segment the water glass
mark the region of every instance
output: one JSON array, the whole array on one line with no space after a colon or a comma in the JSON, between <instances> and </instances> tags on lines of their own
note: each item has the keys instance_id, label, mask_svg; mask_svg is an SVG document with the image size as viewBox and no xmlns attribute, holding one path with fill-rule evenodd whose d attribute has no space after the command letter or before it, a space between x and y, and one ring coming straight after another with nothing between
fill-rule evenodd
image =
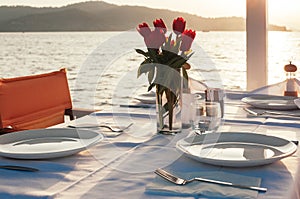
<instances>
[{"instance_id":1,"label":"water glass","mask_svg":"<svg viewBox=\"0 0 300 199\"><path fill-rule=\"evenodd\" d=\"M222 119L224 115L224 99L225 95L224 90L223 90L219 88L207 88L207 90L205 90L205 95L206 101L211 101L218 102L220 103L221 111Z\"/></svg>"},{"instance_id":2,"label":"water glass","mask_svg":"<svg viewBox=\"0 0 300 199\"><path fill-rule=\"evenodd\" d=\"M190 128L191 126L191 122L193 119L195 109L191 108L192 107L193 107L195 100L199 100L201 99L201 95L197 94L187 93L182 93L182 113L181 117L182 121L182 127L185 128Z\"/></svg>"},{"instance_id":3,"label":"water glass","mask_svg":"<svg viewBox=\"0 0 300 199\"><path fill-rule=\"evenodd\" d=\"M214 132L218 129L222 122L222 114L221 107L219 102L201 101L196 100L193 107L194 111L193 110L194 115L191 123L192 123L193 130L198 134L206 133L210 132Z\"/></svg>"}]
</instances>

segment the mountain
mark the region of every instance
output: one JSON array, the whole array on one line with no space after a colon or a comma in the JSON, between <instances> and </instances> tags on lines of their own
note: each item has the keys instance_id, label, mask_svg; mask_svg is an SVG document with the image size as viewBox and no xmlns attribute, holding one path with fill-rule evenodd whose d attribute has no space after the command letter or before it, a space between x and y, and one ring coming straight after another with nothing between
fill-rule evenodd
<instances>
[{"instance_id":1,"label":"mountain","mask_svg":"<svg viewBox=\"0 0 300 199\"><path fill-rule=\"evenodd\" d=\"M100 1L89 1L91 2L78 3L60 7L51 7L39 8L24 6L0 6L0 31L4 32L11 31L20 31L24 32L29 31L124 31L133 29L140 23L144 21L152 25L152 21L157 18L163 18L166 24L172 24L173 19L182 16L186 19L189 28L201 31L245 31L245 19L240 17L206 18L186 13L172 11L164 9L155 9L138 6L120 6ZM269 30L275 30L286 31L286 27L282 26L270 25Z\"/></svg>"}]
</instances>

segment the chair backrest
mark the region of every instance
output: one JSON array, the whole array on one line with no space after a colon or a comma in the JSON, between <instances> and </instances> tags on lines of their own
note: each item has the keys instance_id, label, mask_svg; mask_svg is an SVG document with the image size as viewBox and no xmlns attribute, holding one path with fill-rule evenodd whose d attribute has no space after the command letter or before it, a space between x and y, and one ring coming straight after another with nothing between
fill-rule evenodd
<instances>
[{"instance_id":1,"label":"chair backrest","mask_svg":"<svg viewBox=\"0 0 300 199\"><path fill-rule=\"evenodd\" d=\"M12 78L0 79L0 130L8 127L12 127L13 131L28 129L45 128L60 123L64 122L64 114L66 109L72 109L72 103L65 69L60 69L62 70L44 74Z\"/></svg>"}]
</instances>

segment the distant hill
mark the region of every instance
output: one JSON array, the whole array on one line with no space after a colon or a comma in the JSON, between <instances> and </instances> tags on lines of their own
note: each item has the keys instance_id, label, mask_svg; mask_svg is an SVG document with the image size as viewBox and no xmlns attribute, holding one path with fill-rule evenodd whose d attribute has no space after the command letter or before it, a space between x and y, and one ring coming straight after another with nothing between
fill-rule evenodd
<instances>
[{"instance_id":1,"label":"distant hill","mask_svg":"<svg viewBox=\"0 0 300 199\"><path fill-rule=\"evenodd\" d=\"M172 11L164 9L155 9L137 6L120 6L111 4L101 1L91 1L89 2L79 3L57 8L48 7L42 8L37 8L25 6L0 6L0 31L4 32L13 31L11 32L19 31L23 32L32 31L124 31L133 29L140 23L145 21L152 25L152 21L157 18L163 18L167 25L172 23L172 22L175 17L182 16L187 20L188 27L200 31L245 31L245 19L240 17L206 18L185 13ZM269 30L286 31L286 27L282 26L270 25Z\"/></svg>"}]
</instances>

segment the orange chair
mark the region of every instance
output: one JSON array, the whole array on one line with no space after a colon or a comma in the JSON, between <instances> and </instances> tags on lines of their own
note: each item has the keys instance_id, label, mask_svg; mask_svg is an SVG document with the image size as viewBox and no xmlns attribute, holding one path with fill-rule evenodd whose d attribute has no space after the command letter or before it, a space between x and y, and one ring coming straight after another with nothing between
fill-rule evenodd
<instances>
[{"instance_id":1,"label":"orange chair","mask_svg":"<svg viewBox=\"0 0 300 199\"><path fill-rule=\"evenodd\" d=\"M66 75L66 69L60 69L62 70L44 74L20 77L14 78L0 79L0 131L5 132L16 131L28 129L46 128L47 127L64 122L64 116L65 114L69 115L71 119L74 119L72 108L72 103Z\"/></svg>"}]
</instances>

